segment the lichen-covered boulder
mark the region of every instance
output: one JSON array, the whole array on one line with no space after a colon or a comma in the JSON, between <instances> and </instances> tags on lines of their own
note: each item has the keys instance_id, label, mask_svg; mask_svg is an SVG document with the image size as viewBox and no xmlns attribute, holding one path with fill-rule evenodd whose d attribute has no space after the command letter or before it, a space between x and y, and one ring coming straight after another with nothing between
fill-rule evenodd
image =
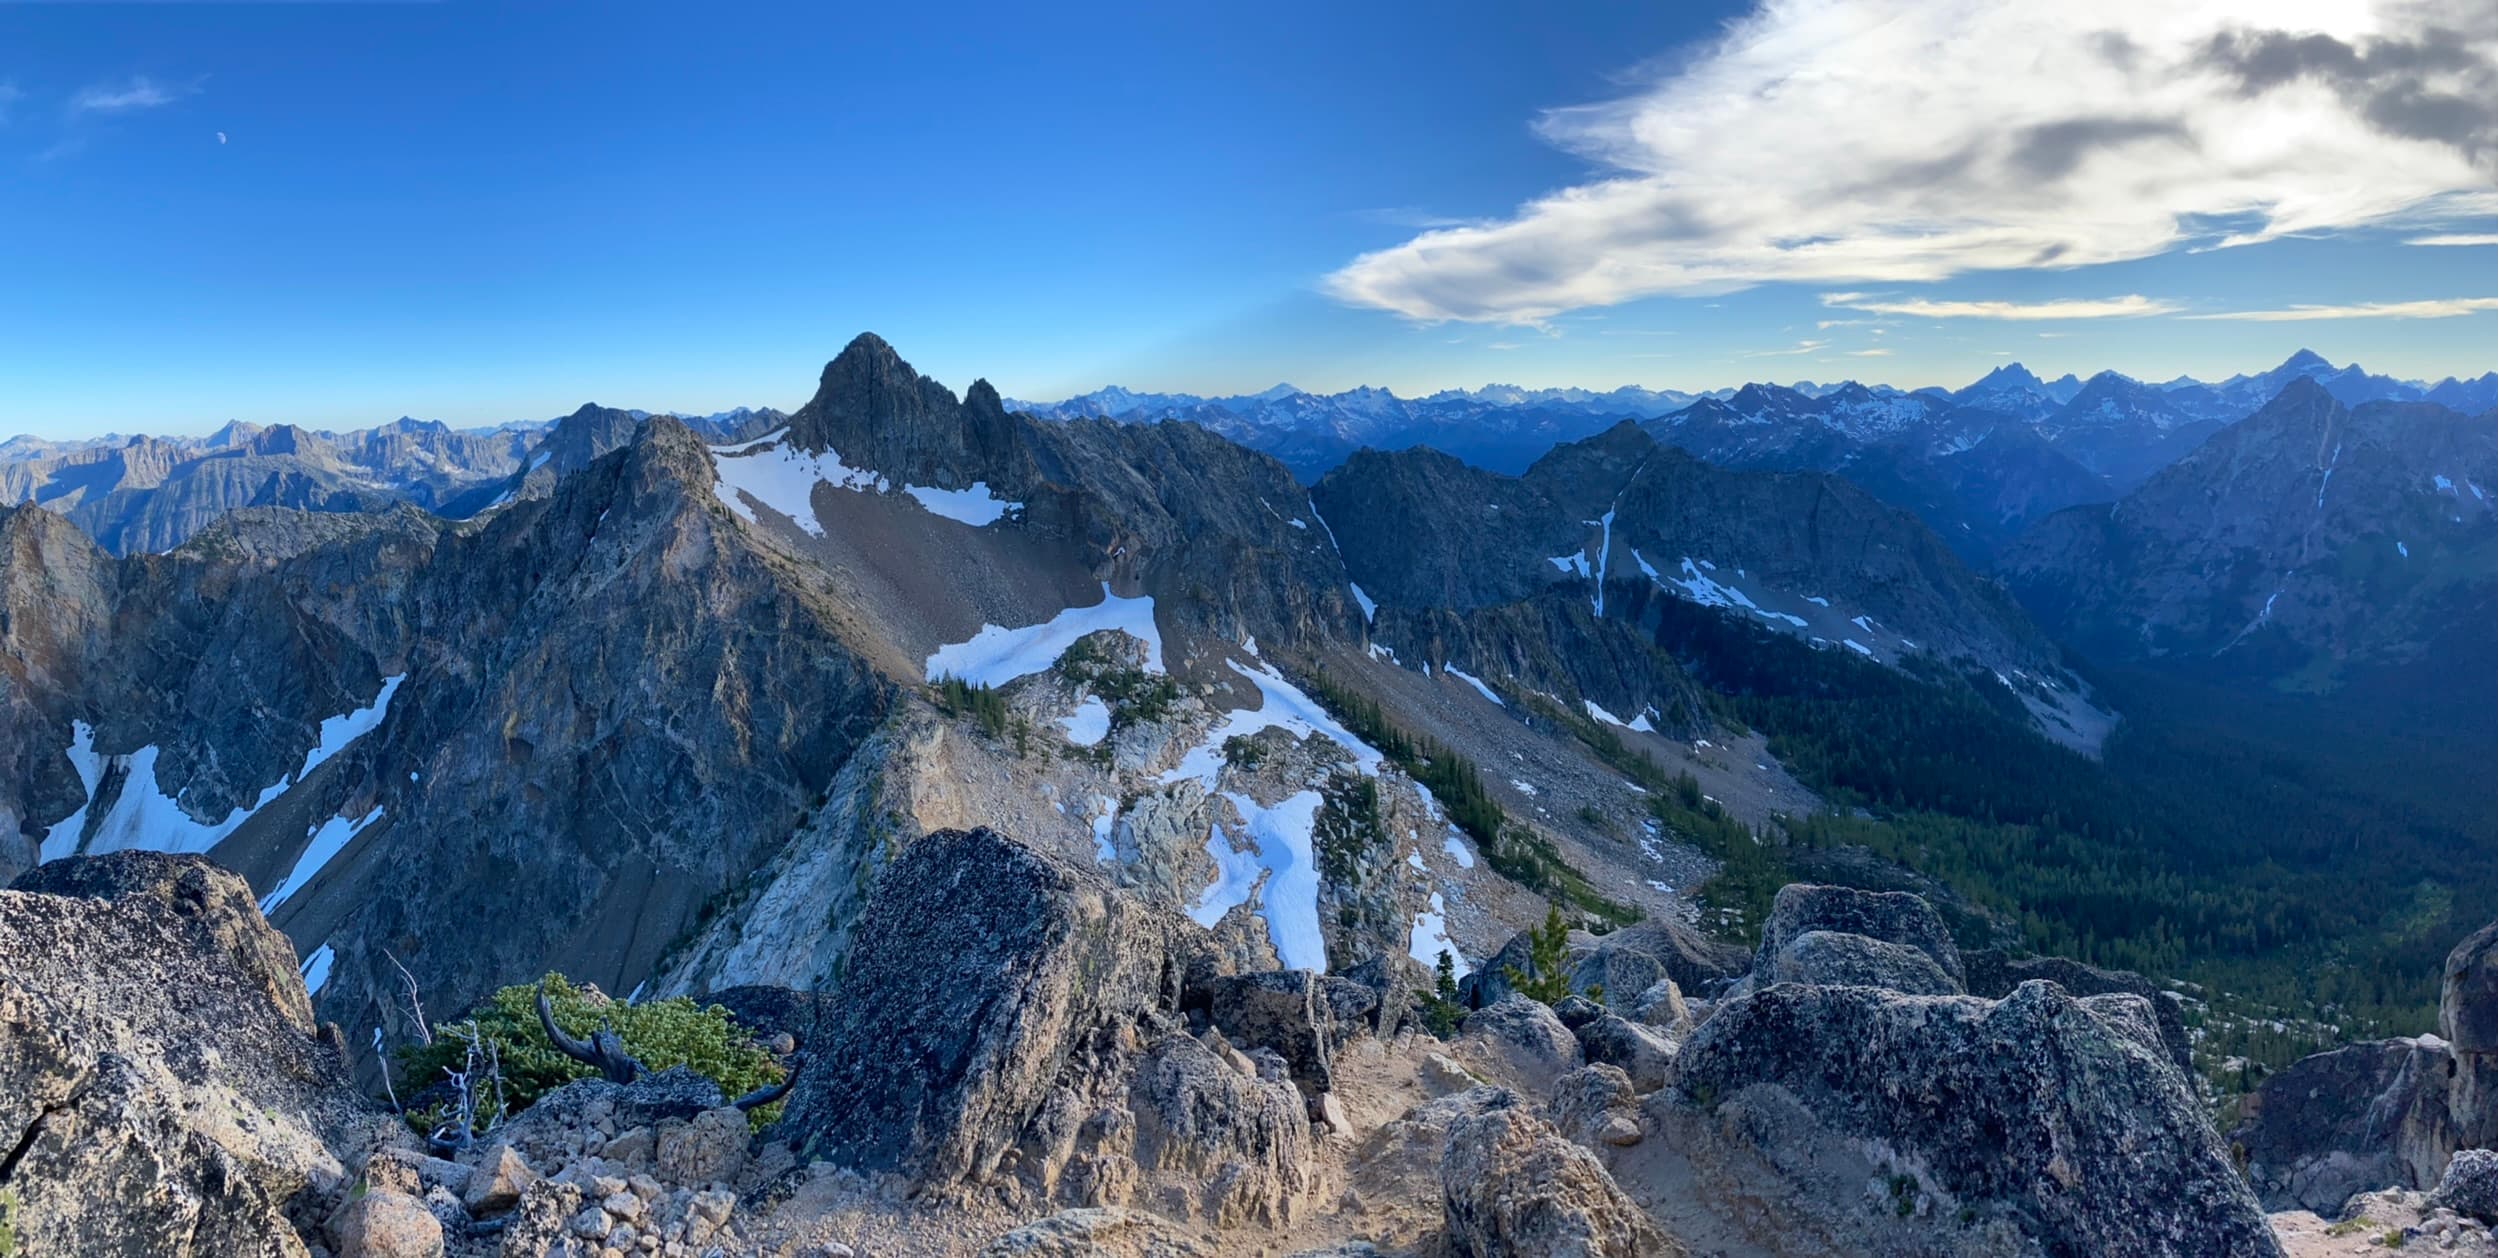
<instances>
[{"instance_id":1,"label":"lichen-covered boulder","mask_svg":"<svg viewBox=\"0 0 2498 1258\"><path fill-rule=\"evenodd\" d=\"M1515 1105L1506 1105L1456 1120L1449 1128L1440 1170L1445 1229L1451 1251L1466 1258L1506 1258L1511 1255L1537 1255L1546 1258L1649 1258L1686 1252L1666 1238L1647 1215L1621 1191L1596 1157L1540 1118Z\"/></svg>"},{"instance_id":2,"label":"lichen-covered boulder","mask_svg":"<svg viewBox=\"0 0 2498 1258\"><path fill-rule=\"evenodd\" d=\"M1865 987L1776 985L1727 1002L1682 1046L1673 1096L1705 1110L1758 1088L1781 1091L1827 1130L1884 1147L1976 1218L2005 1218L2048 1253L2166 1256L2279 1254L2261 1209L2208 1122L2193 1088L2167 1058L2140 998L2120 995L2076 999L2050 984L2032 981L2001 1001L1949 996L1911 996Z\"/></svg>"},{"instance_id":3,"label":"lichen-covered boulder","mask_svg":"<svg viewBox=\"0 0 2498 1258\"><path fill-rule=\"evenodd\" d=\"M1816 930L1795 936L1777 953L1765 959L1752 978L1757 987L1782 982L1827 985L1872 986L1914 995L1962 995L1961 987L1932 957L1918 949L1857 934Z\"/></svg>"},{"instance_id":4,"label":"lichen-covered boulder","mask_svg":"<svg viewBox=\"0 0 2498 1258\"><path fill-rule=\"evenodd\" d=\"M1750 959L1740 948L1713 940L1681 921L1658 917L1599 935L1579 930L1568 933L1566 956L1573 991L1583 993L1601 990L1604 1004L1618 1009L1626 1006L1662 978L1670 978L1685 992L1713 993L1749 969ZM1525 931L1512 937L1495 955L1461 981L1461 1000L1471 1008L1486 1008L1516 993L1506 978L1512 968L1525 972L1530 968L1529 936Z\"/></svg>"},{"instance_id":5,"label":"lichen-covered boulder","mask_svg":"<svg viewBox=\"0 0 2498 1258\"><path fill-rule=\"evenodd\" d=\"M1923 952L1947 975L1954 993L1966 982L1960 955L1944 922L1923 898L1906 892L1870 892L1847 887L1801 883L1782 886L1764 923L1755 961L1756 986L1768 985L1759 976L1806 933L1825 932L1861 936Z\"/></svg>"},{"instance_id":6,"label":"lichen-covered boulder","mask_svg":"<svg viewBox=\"0 0 2498 1258\"><path fill-rule=\"evenodd\" d=\"M1996 1000L2008 995L2022 982L2036 980L2052 981L2076 997L2122 993L2142 996L2152 1008L2162 1042L2181 1071L2191 1077L2194 1072L2190 1042L2176 1001L2148 978L2132 972L2103 969L2061 957L2012 958L1997 948L1962 953L1968 993Z\"/></svg>"},{"instance_id":7,"label":"lichen-covered boulder","mask_svg":"<svg viewBox=\"0 0 2498 1258\"><path fill-rule=\"evenodd\" d=\"M1522 996L1513 996L1469 1014L1460 1025L1460 1047L1479 1053L1486 1062L1502 1065L1522 1080L1540 1085L1582 1063L1583 1056L1577 1039L1548 1006Z\"/></svg>"},{"instance_id":8,"label":"lichen-covered boulder","mask_svg":"<svg viewBox=\"0 0 2498 1258\"><path fill-rule=\"evenodd\" d=\"M1088 870L985 829L937 832L911 844L879 875L859 920L842 996L842 1018L798 1078L778 1129L812 1155L863 1170L898 1170L925 1184L989 1178L1073 1070L1121 1068L1101 1050L1138 1037L1138 1027L1177 1011L1196 927L1118 893Z\"/></svg>"},{"instance_id":9,"label":"lichen-covered boulder","mask_svg":"<svg viewBox=\"0 0 2498 1258\"><path fill-rule=\"evenodd\" d=\"M1204 997L1208 1017L1223 1033L1246 1044L1272 1048L1284 1057L1297 1080L1316 1093L1333 1088L1332 1058L1347 1040L1368 1030L1377 1009L1379 992L1355 980L1298 970L1283 970L1217 977L1205 984Z\"/></svg>"},{"instance_id":10,"label":"lichen-covered boulder","mask_svg":"<svg viewBox=\"0 0 2498 1258\"><path fill-rule=\"evenodd\" d=\"M1629 1078L1621 1068L1608 1064L1592 1064L1564 1074L1555 1084L1545 1117L1569 1139L1591 1147L1606 1141L1607 1133L1626 1121L1636 1132L1638 1102Z\"/></svg>"},{"instance_id":11,"label":"lichen-covered boulder","mask_svg":"<svg viewBox=\"0 0 2498 1258\"><path fill-rule=\"evenodd\" d=\"M1252 1223L1276 1228L1295 1220L1318 1191L1313 1135L1303 1099L1293 1086L1244 1075L1195 1038L1175 1034L1156 1044L1140 1064L1130 1092L1134 1123L1134 1158L1143 1176L1160 1181L1154 1204L1162 1213L1226 1228Z\"/></svg>"},{"instance_id":12,"label":"lichen-covered boulder","mask_svg":"<svg viewBox=\"0 0 2498 1258\"><path fill-rule=\"evenodd\" d=\"M2486 1223L2498 1224L2498 1151L2472 1149L2458 1152L2450 1161L2432 1197L2433 1204Z\"/></svg>"},{"instance_id":13,"label":"lichen-covered boulder","mask_svg":"<svg viewBox=\"0 0 2498 1258\"><path fill-rule=\"evenodd\" d=\"M1653 1029L1609 1012L1578 1026L1575 1033L1586 1061L1613 1065L1625 1073L1635 1091L1643 1095L1663 1087L1671 1080L1678 1047Z\"/></svg>"},{"instance_id":14,"label":"lichen-covered boulder","mask_svg":"<svg viewBox=\"0 0 2498 1258\"><path fill-rule=\"evenodd\" d=\"M283 1211L298 1195L334 1193L347 1176L342 1155L410 1137L352 1087L336 1037L317 1034L289 944L261 917L244 880L199 858L127 852L57 861L30 871L0 898L0 1129L19 1145L8 1174L19 1253L292 1254L304 1252Z\"/></svg>"}]
</instances>

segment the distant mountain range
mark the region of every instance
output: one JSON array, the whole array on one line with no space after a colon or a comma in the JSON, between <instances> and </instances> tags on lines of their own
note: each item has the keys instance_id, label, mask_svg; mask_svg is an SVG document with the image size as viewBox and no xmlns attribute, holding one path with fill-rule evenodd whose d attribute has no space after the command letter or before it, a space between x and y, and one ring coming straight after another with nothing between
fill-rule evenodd
<instances>
[{"instance_id":1,"label":"distant mountain range","mask_svg":"<svg viewBox=\"0 0 2498 1258\"><path fill-rule=\"evenodd\" d=\"M2032 423L2078 462L2122 492L2226 423L2254 412L2293 378L2314 378L2347 404L2378 400L2432 401L2469 414L2498 405L2498 372L2430 384L2375 375L2354 364L2338 368L2313 351L2301 350L2275 368L2209 384L2186 376L2154 385L2111 372L2045 381L2015 362L1958 391L1837 383L1754 384L1699 393L1627 387L1601 392L1585 389L1530 389L1500 384L1406 398L1374 386L1321 395L1281 384L1257 393L1226 397L1136 392L1115 386L1056 402L1006 400L1006 407L1047 419L1098 417L1134 422L1187 420L1277 457L1305 481L1312 481L1356 450L1429 446L1488 469L1516 475L1553 445L1591 436L1621 419L1668 420L1657 435L1713 461L1768 467L1836 469L1857 449L1923 432L1954 411L1972 410ZM1670 434L1684 428L1702 435L1686 441ZM1704 435L1729 427L1743 432L1721 438Z\"/></svg>"},{"instance_id":2,"label":"distant mountain range","mask_svg":"<svg viewBox=\"0 0 2498 1258\"><path fill-rule=\"evenodd\" d=\"M119 554L162 552L179 546L229 512L250 508L279 508L328 513L385 511L404 503L459 519L521 493L528 476L562 453L560 465L533 483L542 492L554 474L575 469L629 439L632 427L651 413L591 407L577 414L615 417L603 438L577 434L556 442L551 435L562 421L524 421L471 430L405 417L371 428L341 432L230 422L204 437L107 436L59 441L20 435L0 444L0 505L38 504L64 514L106 550ZM704 417L679 417L699 433L725 440L754 423L777 419L778 412L741 408Z\"/></svg>"}]
</instances>

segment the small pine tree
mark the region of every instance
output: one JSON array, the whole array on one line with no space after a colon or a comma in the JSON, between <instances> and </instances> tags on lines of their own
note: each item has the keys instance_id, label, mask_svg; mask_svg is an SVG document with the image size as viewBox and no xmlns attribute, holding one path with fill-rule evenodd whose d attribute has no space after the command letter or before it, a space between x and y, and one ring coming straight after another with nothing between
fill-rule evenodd
<instances>
[{"instance_id":1,"label":"small pine tree","mask_svg":"<svg viewBox=\"0 0 2498 1258\"><path fill-rule=\"evenodd\" d=\"M1434 992L1424 999L1422 1014L1426 1029L1436 1037L1445 1039L1454 1034L1465 1012L1459 1001L1459 989L1451 952L1444 949L1438 952Z\"/></svg>"},{"instance_id":2,"label":"small pine tree","mask_svg":"<svg viewBox=\"0 0 2498 1258\"><path fill-rule=\"evenodd\" d=\"M1556 906L1548 906L1547 916L1543 924L1528 931L1529 967L1525 972L1514 966L1504 967L1504 974L1511 987L1520 994L1548 1005L1556 1004L1572 993L1566 963L1568 928Z\"/></svg>"}]
</instances>

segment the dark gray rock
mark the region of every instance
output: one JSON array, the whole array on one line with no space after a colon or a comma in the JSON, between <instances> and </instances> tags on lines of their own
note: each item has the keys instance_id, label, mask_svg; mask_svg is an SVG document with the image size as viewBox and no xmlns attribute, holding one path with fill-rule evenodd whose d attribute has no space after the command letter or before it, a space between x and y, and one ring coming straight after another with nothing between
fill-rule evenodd
<instances>
[{"instance_id":1,"label":"dark gray rock","mask_svg":"<svg viewBox=\"0 0 2498 1258\"><path fill-rule=\"evenodd\" d=\"M725 1008L735 1021L758 1039L787 1033L802 1052L829 1035L840 1016L840 999L830 992L806 991L767 985L748 985L717 990L700 997L697 1003Z\"/></svg>"},{"instance_id":2,"label":"dark gray rock","mask_svg":"<svg viewBox=\"0 0 2498 1258\"><path fill-rule=\"evenodd\" d=\"M988 1177L1056 1091L1117 1070L1116 1045L1159 1017L1174 1025L1190 944L1202 935L1191 924L1118 894L1088 871L984 829L937 832L912 844L880 874L861 917L843 995L844 1016L795 1085L779 1128L812 1155L863 1169L902 1171L927 1184Z\"/></svg>"},{"instance_id":3,"label":"dark gray rock","mask_svg":"<svg viewBox=\"0 0 2498 1258\"><path fill-rule=\"evenodd\" d=\"M1998 1003L1967 997L1917 997L1861 987L1775 986L1729 1001L1695 1032L1678 1059L1676 1096L1703 1107L1761 1086L1785 1091L1832 1132L1885 1143L1941 1190L1974 1211L2007 1217L2047 1253L2157 1255L2277 1255L2279 1251L2259 1205L2211 1127L2193 1088L2162 1052L2149 1012L2135 996L2072 997L2049 984L2033 981Z\"/></svg>"},{"instance_id":4,"label":"dark gray rock","mask_svg":"<svg viewBox=\"0 0 2498 1258\"><path fill-rule=\"evenodd\" d=\"M1564 1026L1574 1031L1606 1014L1604 1007L1585 997L1575 994L1564 998L1550 1007Z\"/></svg>"},{"instance_id":5,"label":"dark gray rock","mask_svg":"<svg viewBox=\"0 0 2498 1258\"><path fill-rule=\"evenodd\" d=\"M2456 1137L2462 1147L2498 1147L2498 923L2492 923L2466 939L2451 952L2444 966L2439 1028L2455 1054L2456 1074L2448 1101L2456 1123Z\"/></svg>"},{"instance_id":6,"label":"dark gray rock","mask_svg":"<svg viewBox=\"0 0 2498 1258\"><path fill-rule=\"evenodd\" d=\"M2460 1151L2450 1161L2432 1198L2432 1203L2486 1223L2498 1223L2498 1153L2483 1148Z\"/></svg>"},{"instance_id":7,"label":"dark gray rock","mask_svg":"<svg viewBox=\"0 0 2498 1258\"><path fill-rule=\"evenodd\" d=\"M2333 1218L2352 1195L2391 1187L2432 1188L2456 1144L2446 1099L2455 1061L2446 1046L2432 1037L2364 1042L2304 1058L2273 1074L2242 1104L2240 1121L2229 1136L2245 1158L2247 1176L2268 1209L2306 1209Z\"/></svg>"},{"instance_id":8,"label":"dark gray rock","mask_svg":"<svg viewBox=\"0 0 2498 1258\"><path fill-rule=\"evenodd\" d=\"M1903 892L1869 892L1846 887L1799 883L1781 887L1765 922L1754 965L1757 974L1804 934L1817 931L1855 934L1925 952L1957 987L1965 982L1960 954L1941 918L1922 897Z\"/></svg>"},{"instance_id":9,"label":"dark gray rock","mask_svg":"<svg viewBox=\"0 0 2498 1258\"><path fill-rule=\"evenodd\" d=\"M1663 1088L1671 1079L1678 1048L1653 1029L1608 1012L1576 1028L1576 1035L1587 1062L1615 1065L1626 1074L1636 1092L1643 1094Z\"/></svg>"},{"instance_id":10,"label":"dark gray rock","mask_svg":"<svg viewBox=\"0 0 2498 1258\"><path fill-rule=\"evenodd\" d=\"M1765 957L1750 980L1757 986L1783 983L1870 986L1916 995L1963 995L1961 987L1931 956L1919 949L1862 935L1825 930L1810 930L1794 936L1776 953Z\"/></svg>"},{"instance_id":11,"label":"dark gray rock","mask_svg":"<svg viewBox=\"0 0 2498 1258\"><path fill-rule=\"evenodd\" d=\"M1295 1078L1316 1093L1334 1088L1332 1058L1345 1042L1368 1029L1380 997L1374 989L1348 978L1294 970L1219 977L1208 983L1205 993L1207 1013L1214 1026L1243 1044L1273 1048L1289 1063Z\"/></svg>"},{"instance_id":12,"label":"dark gray rock","mask_svg":"<svg viewBox=\"0 0 2498 1258\"><path fill-rule=\"evenodd\" d=\"M1691 1012L1678 985L1672 979L1663 979L1639 995L1626 1010L1633 1019L1649 1026L1665 1029L1683 1028L1691 1022Z\"/></svg>"},{"instance_id":13,"label":"dark gray rock","mask_svg":"<svg viewBox=\"0 0 2498 1258\"><path fill-rule=\"evenodd\" d=\"M1567 954L1573 991L1582 994L1601 989L1604 1004L1617 1009L1626 1007L1661 978L1670 978L1685 992L1712 993L1750 969L1751 959L1742 949L1710 939L1679 921L1655 918L1599 935L1577 930L1569 933ZM1522 932L1512 937L1495 955L1461 981L1461 1001L1472 1008L1483 1008L1515 994L1506 977L1509 969L1530 970L1528 935Z\"/></svg>"},{"instance_id":14,"label":"dark gray rock","mask_svg":"<svg viewBox=\"0 0 2498 1258\"><path fill-rule=\"evenodd\" d=\"M1595 1156L1522 1107L1505 1105L1456 1120L1449 1128L1440 1171L1445 1228L1452 1253L1470 1258L1498 1258L1528 1254L1558 1258L1641 1258L1682 1253L1618 1187Z\"/></svg>"},{"instance_id":15,"label":"dark gray rock","mask_svg":"<svg viewBox=\"0 0 2498 1258\"><path fill-rule=\"evenodd\" d=\"M2106 970L2061 957L2011 957L1997 948L1962 953L1969 994L2000 1000L2022 982L2037 980L2053 981L2075 997L2119 993L2138 995L2150 1002L2162 1042L2181 1071L2191 1077L2194 1073L2190 1042L2175 999L2144 976L2126 971Z\"/></svg>"}]
</instances>

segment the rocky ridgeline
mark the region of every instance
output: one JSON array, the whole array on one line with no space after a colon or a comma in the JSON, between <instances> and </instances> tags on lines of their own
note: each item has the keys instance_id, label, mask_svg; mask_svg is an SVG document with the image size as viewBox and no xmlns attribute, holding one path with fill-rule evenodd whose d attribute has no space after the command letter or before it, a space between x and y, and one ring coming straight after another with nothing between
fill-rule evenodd
<instances>
[{"instance_id":1,"label":"rocky ridgeline","mask_svg":"<svg viewBox=\"0 0 2498 1258\"><path fill-rule=\"evenodd\" d=\"M1573 938L1565 964L1606 978L1548 1006L1486 981L1452 1039L1422 1035L1385 980L1240 967L1208 930L1117 890L1090 869L987 830L939 832L907 846L875 878L837 996L754 988L722 994L756 1032L804 1054L783 1114L759 1135L711 1082L681 1069L562 1086L465 1148L429 1147L352 1083L335 1028L316 1028L289 950L234 877L196 858L127 853L47 864L0 896L0 1089L0 1199L13 1252L290 1255L1307 1254L2276 1254L2274 1233L2171 1056L2149 1000L2124 990L2082 995L2033 979L1999 1000L1921 989L1962 983L1969 967L1917 897L1798 886L1782 891L1749 974L1706 941L1654 926ZM2460 1211L2488 1208L2491 1162L2469 1155L2417 1217L2437 1236L2473 1237ZM2485 938L2451 977L2460 993L2484 982Z\"/></svg>"}]
</instances>

